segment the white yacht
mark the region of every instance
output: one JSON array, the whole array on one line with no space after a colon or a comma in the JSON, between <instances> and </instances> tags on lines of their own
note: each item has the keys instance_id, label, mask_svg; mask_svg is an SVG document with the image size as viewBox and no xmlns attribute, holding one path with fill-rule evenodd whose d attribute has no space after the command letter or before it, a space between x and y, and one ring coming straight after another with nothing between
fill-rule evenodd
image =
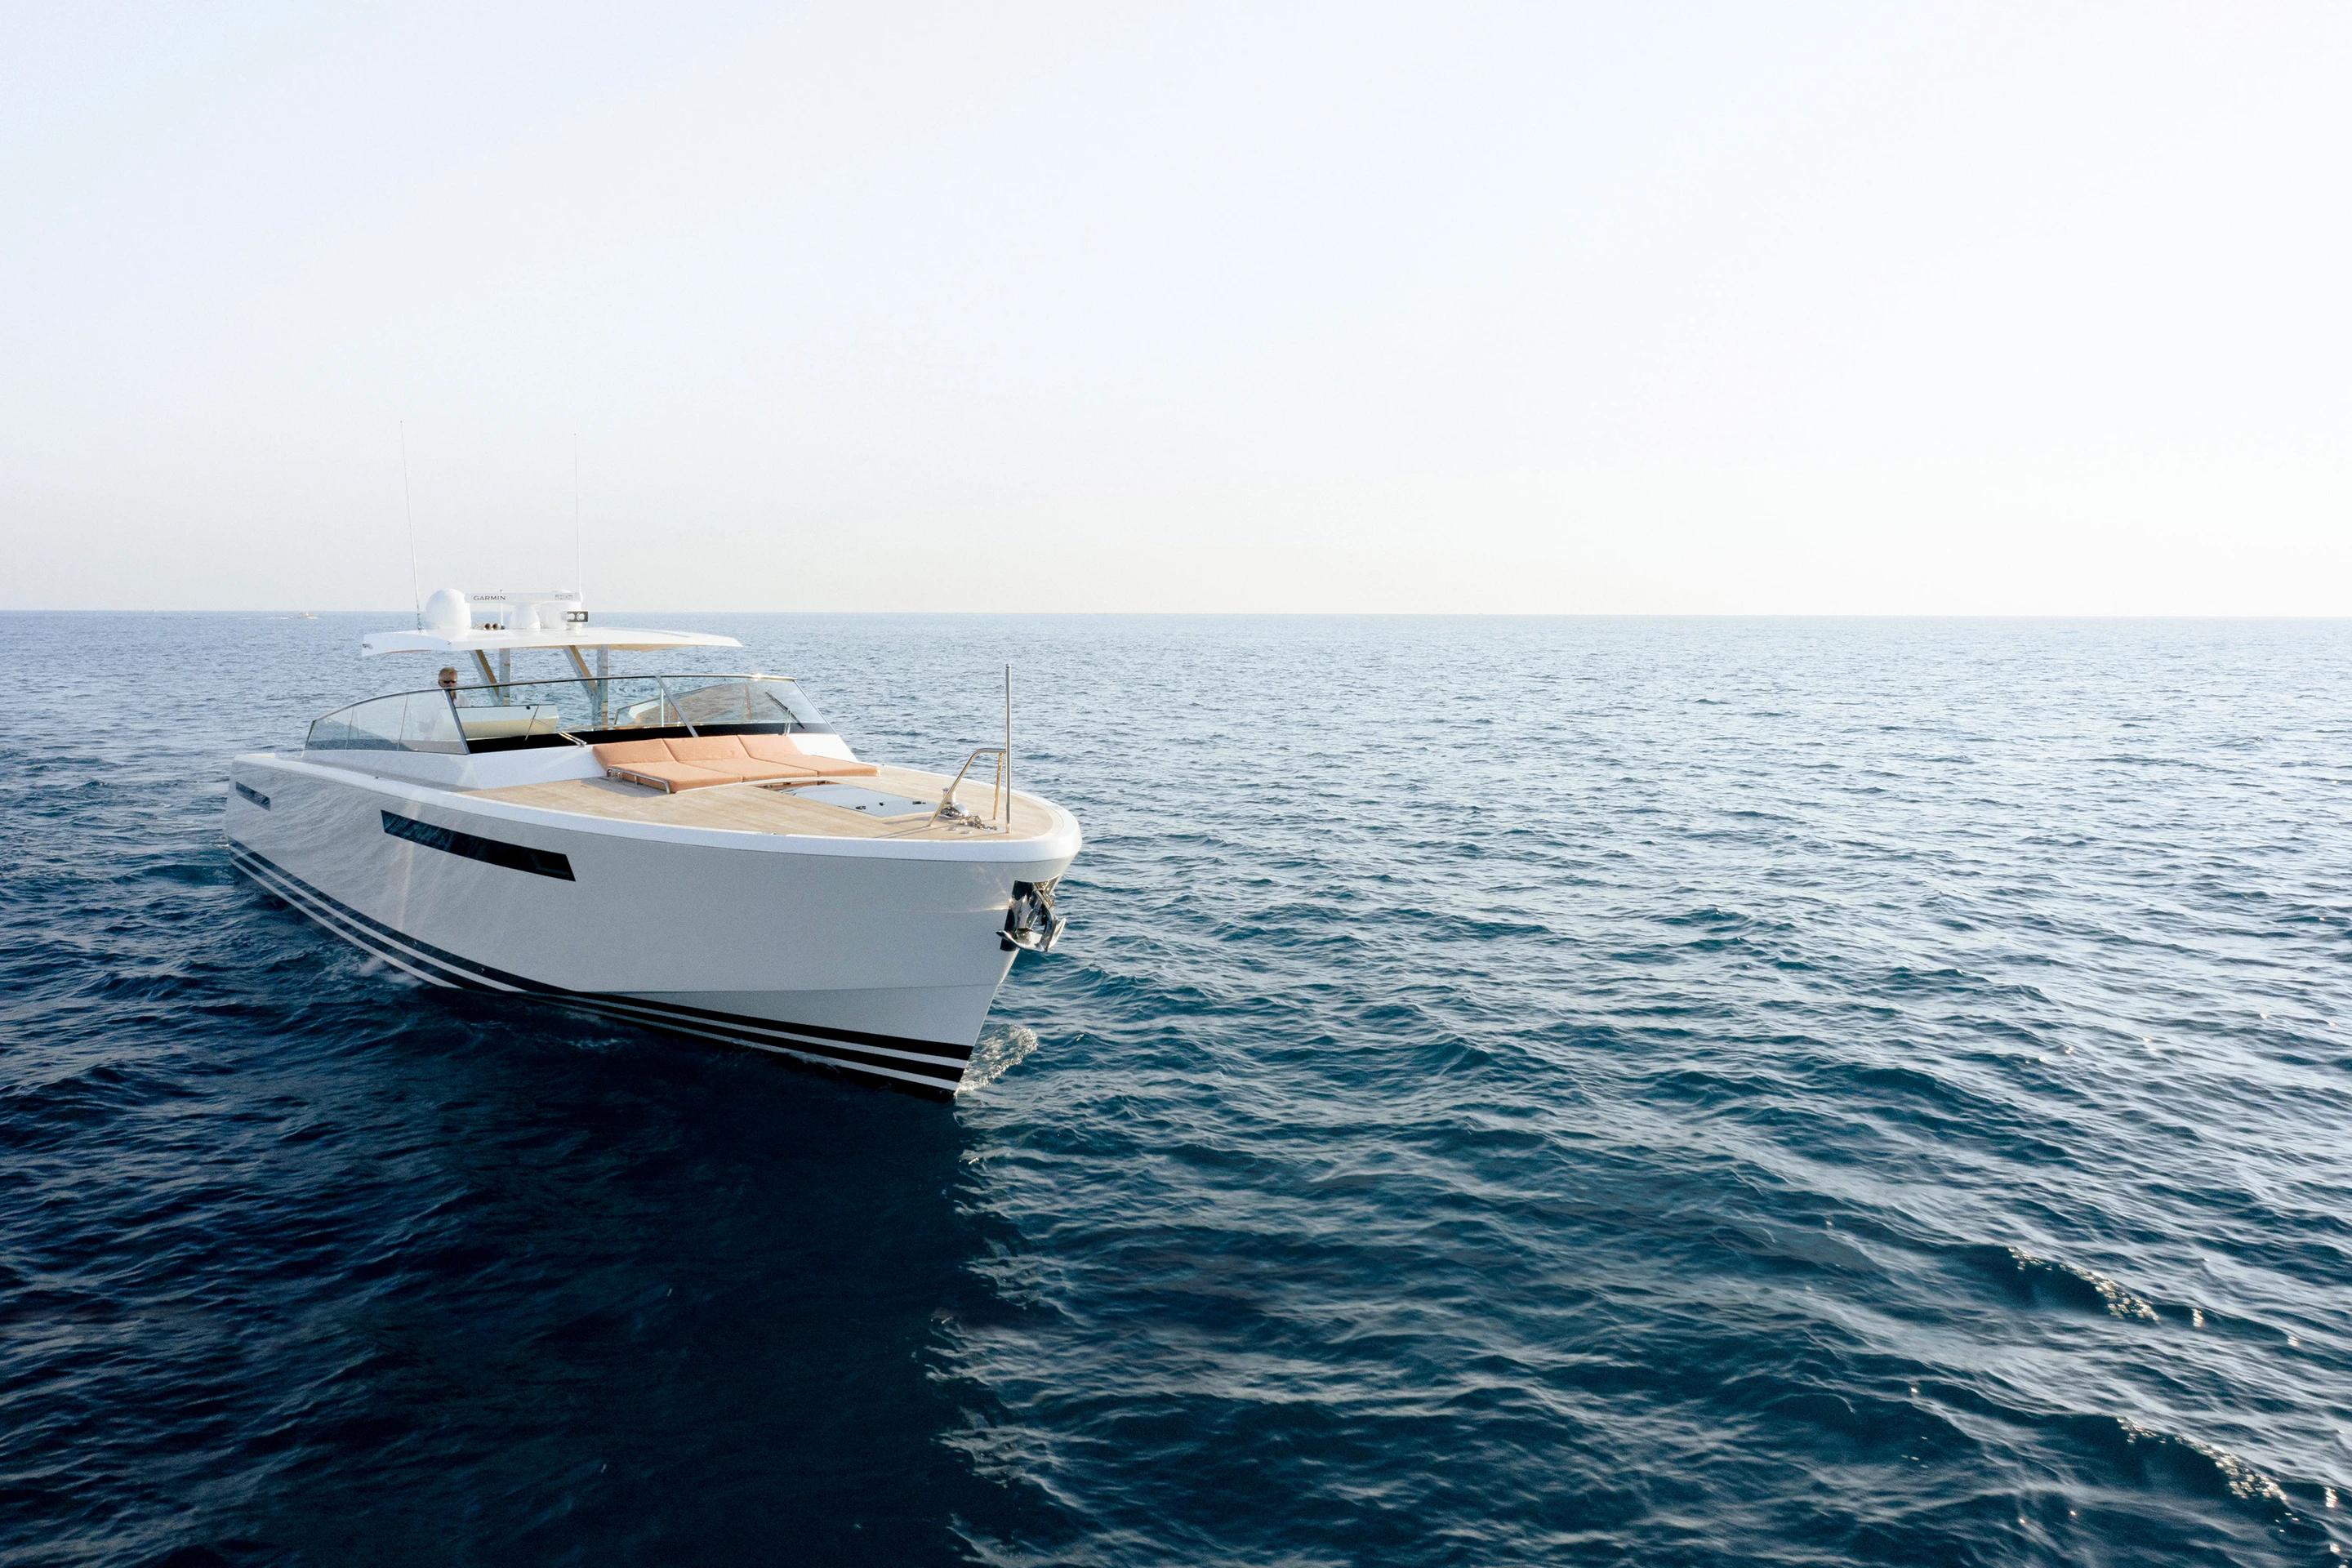
<instances>
[{"instance_id":1,"label":"white yacht","mask_svg":"<svg viewBox=\"0 0 2352 1568\"><path fill-rule=\"evenodd\" d=\"M362 656L426 656L444 665L416 689L361 701L314 721L300 751L236 756L225 811L230 857L258 885L336 934L432 984L519 993L667 1031L751 1047L922 1093L950 1095L961 1082L995 992L1021 951L1048 952L1062 929L1054 891L1081 845L1078 823L1054 803L1013 791L1009 677L1003 743L974 748L953 776L858 760L790 678L754 674L614 673L613 657L740 646L727 636L598 626L575 594L465 595L443 588L425 602L417 629L368 635ZM532 651L565 661L556 679L515 679L514 655Z\"/></svg>"}]
</instances>

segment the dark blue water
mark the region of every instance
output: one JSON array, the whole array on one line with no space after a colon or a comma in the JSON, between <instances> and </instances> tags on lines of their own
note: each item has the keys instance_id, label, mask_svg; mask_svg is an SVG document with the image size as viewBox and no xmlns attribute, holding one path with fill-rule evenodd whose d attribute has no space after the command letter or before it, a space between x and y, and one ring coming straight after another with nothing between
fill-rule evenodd
<instances>
[{"instance_id":1,"label":"dark blue water","mask_svg":"<svg viewBox=\"0 0 2352 1568\"><path fill-rule=\"evenodd\" d=\"M310 716L408 672L352 658L363 618L0 616L0 1559L11 1563L2336 1563L2352 1542L2352 625L719 617L772 668L801 674L862 751L937 766L992 733L997 662L1019 663L1024 782L1076 809L1091 839L1066 888L1067 946L1015 970L987 1041L993 1079L944 1109L732 1053L407 984L237 880L218 841L226 754L296 742Z\"/></svg>"}]
</instances>

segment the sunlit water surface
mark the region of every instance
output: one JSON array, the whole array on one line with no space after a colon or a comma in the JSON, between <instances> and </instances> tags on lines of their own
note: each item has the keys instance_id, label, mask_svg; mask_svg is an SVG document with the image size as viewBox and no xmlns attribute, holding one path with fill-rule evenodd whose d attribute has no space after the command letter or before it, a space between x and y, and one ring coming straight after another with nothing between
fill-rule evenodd
<instances>
[{"instance_id":1,"label":"sunlit water surface","mask_svg":"<svg viewBox=\"0 0 2352 1568\"><path fill-rule=\"evenodd\" d=\"M408 982L274 904L231 872L219 837L226 757L296 742L310 716L425 669L356 663L355 637L385 616L0 616L0 1561L45 1563L2334 1563L2352 1539L2352 626L2187 624L667 617L741 635L765 668L799 674L862 752L948 767L996 727L998 666L1019 666L1021 776L1085 822L1065 948L1016 969L983 1047L985 1085L941 1108L733 1053Z\"/></svg>"}]
</instances>

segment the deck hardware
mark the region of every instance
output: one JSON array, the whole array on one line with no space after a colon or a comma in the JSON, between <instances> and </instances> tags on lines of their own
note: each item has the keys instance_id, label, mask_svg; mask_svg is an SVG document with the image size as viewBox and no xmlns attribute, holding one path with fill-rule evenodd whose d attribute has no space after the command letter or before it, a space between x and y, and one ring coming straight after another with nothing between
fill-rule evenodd
<instances>
[{"instance_id":1,"label":"deck hardware","mask_svg":"<svg viewBox=\"0 0 2352 1568\"><path fill-rule=\"evenodd\" d=\"M1066 926L1066 918L1055 913L1055 899L1059 878L1039 883L1015 881L1000 941L1003 951L1027 951L1043 954L1050 952Z\"/></svg>"}]
</instances>

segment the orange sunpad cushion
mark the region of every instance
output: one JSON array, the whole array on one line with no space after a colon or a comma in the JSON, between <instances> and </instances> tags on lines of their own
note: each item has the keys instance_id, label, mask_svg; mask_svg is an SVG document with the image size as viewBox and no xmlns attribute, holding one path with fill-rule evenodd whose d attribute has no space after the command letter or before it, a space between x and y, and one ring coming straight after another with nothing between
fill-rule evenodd
<instances>
[{"instance_id":1,"label":"orange sunpad cushion","mask_svg":"<svg viewBox=\"0 0 2352 1568\"><path fill-rule=\"evenodd\" d=\"M741 737L748 754L744 766L765 769L759 776L765 778L812 778L818 775L811 758L798 751L779 736L755 734Z\"/></svg>"},{"instance_id":2,"label":"orange sunpad cushion","mask_svg":"<svg viewBox=\"0 0 2352 1568\"><path fill-rule=\"evenodd\" d=\"M607 776L674 793L684 790L741 782L740 774L728 771L696 764L675 762L643 762L607 767Z\"/></svg>"},{"instance_id":3,"label":"orange sunpad cushion","mask_svg":"<svg viewBox=\"0 0 2352 1568\"><path fill-rule=\"evenodd\" d=\"M737 782L811 779L872 775L879 772L877 765L804 752L787 735L751 734L740 736L679 737L601 743L593 749L609 775L669 791Z\"/></svg>"},{"instance_id":4,"label":"orange sunpad cushion","mask_svg":"<svg viewBox=\"0 0 2352 1568\"><path fill-rule=\"evenodd\" d=\"M672 759L681 763L716 764L724 767L744 759L747 753L741 742L732 734L724 736L673 737L666 742Z\"/></svg>"},{"instance_id":5,"label":"orange sunpad cushion","mask_svg":"<svg viewBox=\"0 0 2352 1568\"><path fill-rule=\"evenodd\" d=\"M798 763L806 755L790 736L782 734L755 733L737 737L750 756L772 763Z\"/></svg>"},{"instance_id":6,"label":"orange sunpad cushion","mask_svg":"<svg viewBox=\"0 0 2352 1568\"><path fill-rule=\"evenodd\" d=\"M664 740L645 740L602 743L593 748L599 762L608 767L643 763L667 763L675 760Z\"/></svg>"},{"instance_id":7,"label":"orange sunpad cushion","mask_svg":"<svg viewBox=\"0 0 2352 1568\"><path fill-rule=\"evenodd\" d=\"M756 734L739 737L751 757L794 768L813 776L856 776L878 773L877 764L845 760L807 752L800 748L789 735Z\"/></svg>"}]
</instances>

